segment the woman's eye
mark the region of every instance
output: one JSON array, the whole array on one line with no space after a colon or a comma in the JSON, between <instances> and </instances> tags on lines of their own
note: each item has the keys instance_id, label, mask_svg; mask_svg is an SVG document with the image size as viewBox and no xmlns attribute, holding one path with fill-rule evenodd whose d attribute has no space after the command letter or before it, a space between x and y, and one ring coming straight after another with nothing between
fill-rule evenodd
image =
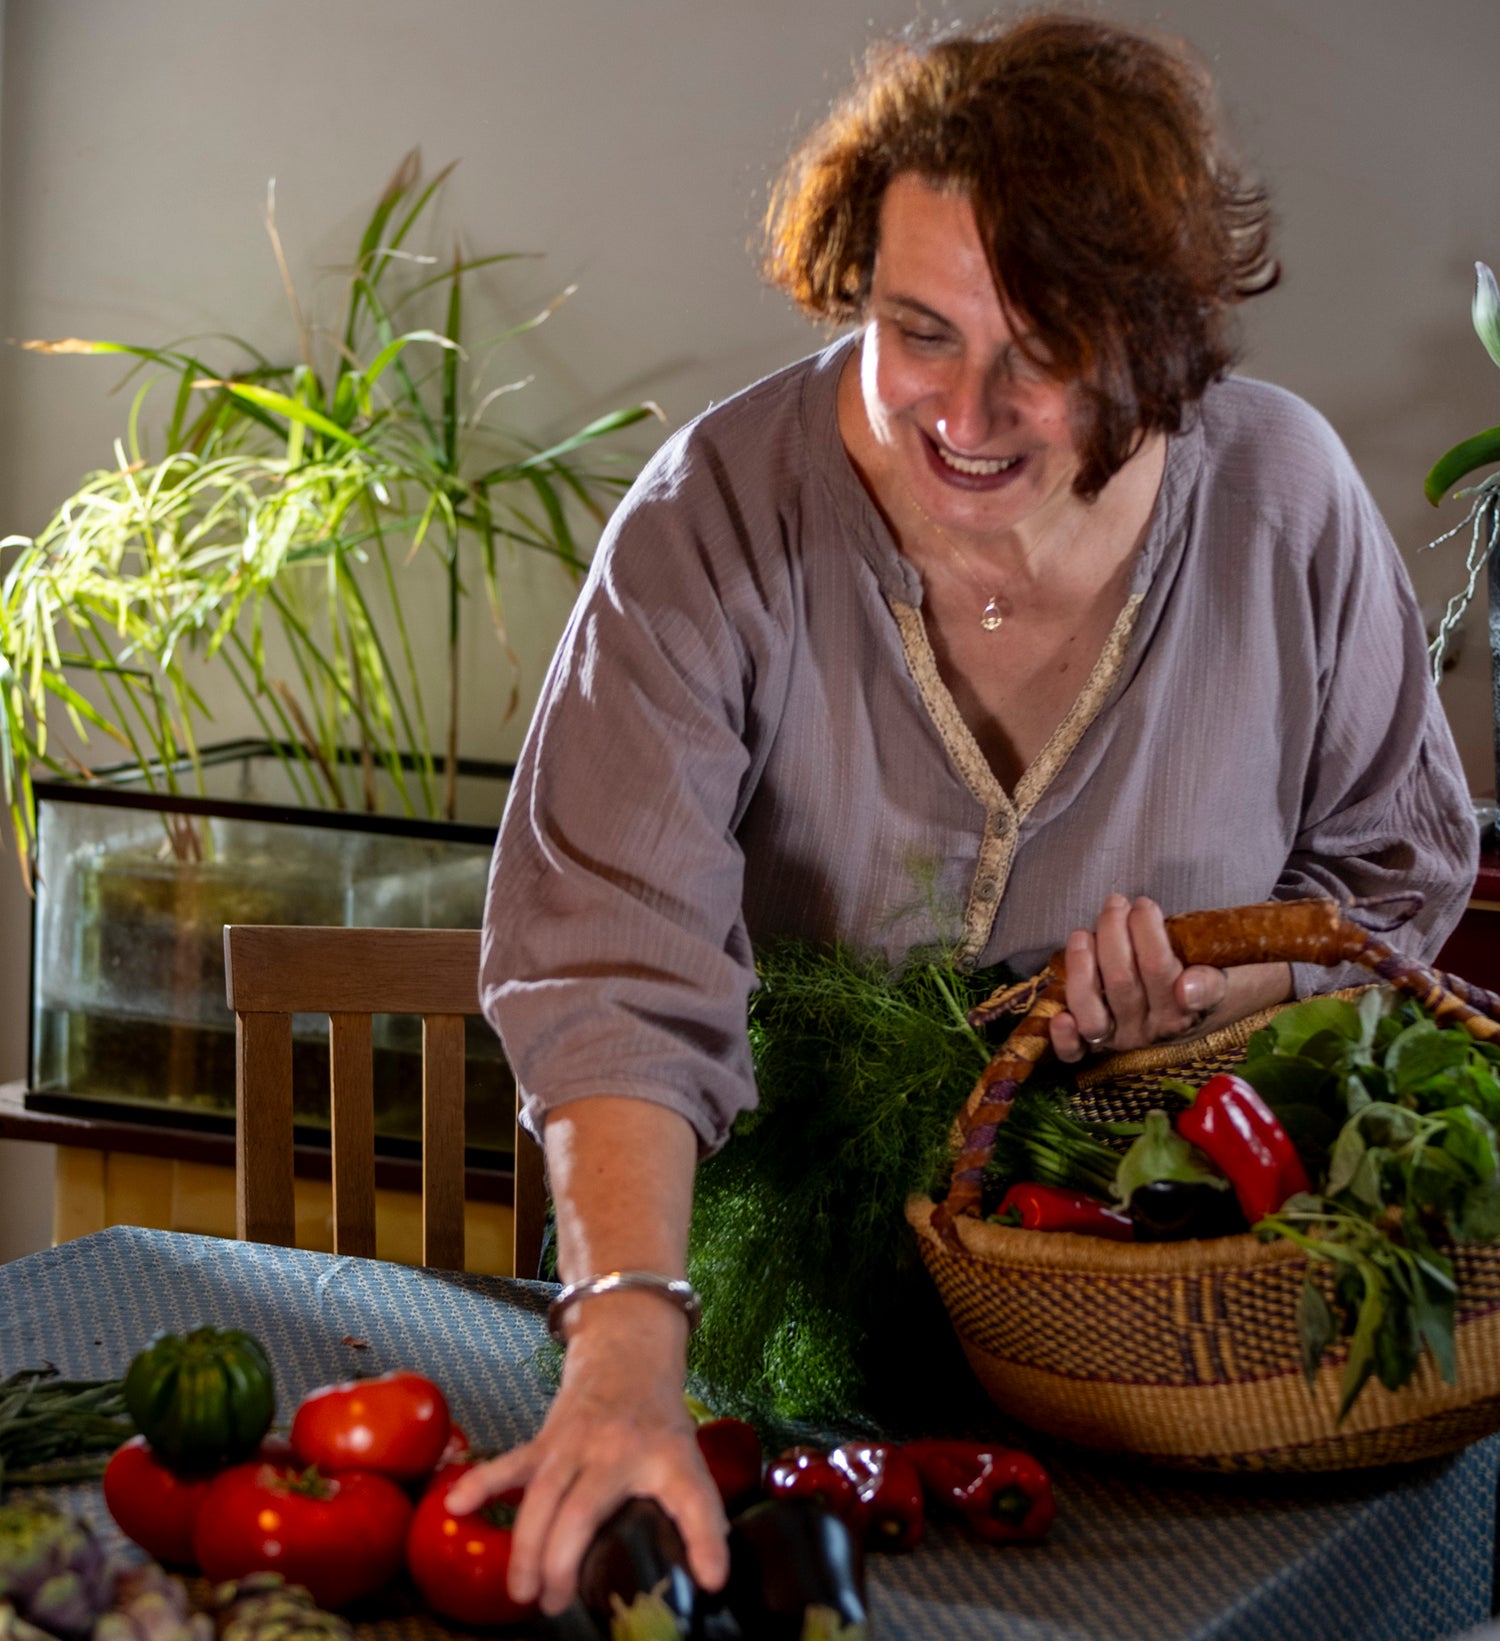
<instances>
[{"instance_id":1,"label":"woman's eye","mask_svg":"<svg viewBox=\"0 0 1500 1641\"><path fill-rule=\"evenodd\" d=\"M941 334L933 332L921 331L903 327L901 333L904 340L911 344L919 346L932 346L940 343L944 340Z\"/></svg>"}]
</instances>

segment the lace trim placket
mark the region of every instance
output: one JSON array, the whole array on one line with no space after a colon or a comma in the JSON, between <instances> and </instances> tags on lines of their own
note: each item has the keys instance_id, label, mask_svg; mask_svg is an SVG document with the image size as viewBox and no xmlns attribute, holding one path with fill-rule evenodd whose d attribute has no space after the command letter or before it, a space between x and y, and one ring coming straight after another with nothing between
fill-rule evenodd
<instances>
[{"instance_id":1,"label":"lace trim placket","mask_svg":"<svg viewBox=\"0 0 1500 1641\"><path fill-rule=\"evenodd\" d=\"M983 809L984 823L954 962L964 971L976 967L988 942L1013 864L1021 826L1099 712L1118 677L1143 596L1137 592L1126 600L1081 691L1034 760L1024 770L1011 797L1000 784L941 677L919 607L892 597L887 599L898 626L907 665L931 719L957 772Z\"/></svg>"}]
</instances>

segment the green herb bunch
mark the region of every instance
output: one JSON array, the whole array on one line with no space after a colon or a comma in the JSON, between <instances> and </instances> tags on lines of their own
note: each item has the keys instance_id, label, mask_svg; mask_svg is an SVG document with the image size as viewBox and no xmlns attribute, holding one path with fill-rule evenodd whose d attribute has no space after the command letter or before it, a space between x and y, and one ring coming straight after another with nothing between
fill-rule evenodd
<instances>
[{"instance_id":1,"label":"green herb bunch","mask_svg":"<svg viewBox=\"0 0 1500 1641\"><path fill-rule=\"evenodd\" d=\"M1108 1198L1114 1189L1121 1160L1120 1150L1108 1144L1109 1139L1140 1135L1143 1124L1131 1122L1086 1122L1073 1111L1066 1088L1032 1084L1019 1089L1005 1123L999 1128L984 1179L986 1201L999 1197L1008 1185L1027 1180Z\"/></svg>"},{"instance_id":2,"label":"green herb bunch","mask_svg":"<svg viewBox=\"0 0 1500 1641\"><path fill-rule=\"evenodd\" d=\"M1306 1250L1312 1261L1298 1310L1304 1370L1311 1384L1326 1351L1344 1337L1350 1342L1338 1412L1342 1419L1372 1376L1392 1391L1409 1382L1426 1346L1447 1382L1455 1378L1454 1326L1457 1291L1450 1247L1493 1242L1500 1231L1500 1050L1457 1028L1441 1029L1415 1002L1372 990L1357 1003L1320 997L1284 1011L1251 1039L1241 1073L1272 1107L1321 1186L1321 1195L1298 1195L1256 1228L1263 1239L1287 1238ZM1332 1267L1328 1291L1314 1279L1315 1265Z\"/></svg>"},{"instance_id":3,"label":"green herb bunch","mask_svg":"<svg viewBox=\"0 0 1500 1641\"><path fill-rule=\"evenodd\" d=\"M749 1032L760 1103L740 1119L727 1146L698 1170L690 1245L689 1274L704 1297L704 1321L694 1340L692 1363L715 1407L790 1418L851 1419L926 1370L925 1358L951 1348L951 1333L921 1268L902 1211L909 1195L929 1190L945 1168L950 1124L991 1051L963 1014L999 982L996 974L963 976L944 961L914 961L895 974L878 958L786 940L758 955L761 986L750 1002Z\"/></svg>"}]
</instances>

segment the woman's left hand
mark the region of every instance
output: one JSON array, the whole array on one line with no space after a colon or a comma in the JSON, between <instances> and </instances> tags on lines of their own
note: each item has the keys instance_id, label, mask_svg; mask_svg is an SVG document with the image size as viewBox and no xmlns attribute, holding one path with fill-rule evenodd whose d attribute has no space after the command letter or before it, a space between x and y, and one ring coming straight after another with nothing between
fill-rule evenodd
<instances>
[{"instance_id":1,"label":"woman's left hand","mask_svg":"<svg viewBox=\"0 0 1500 1641\"><path fill-rule=\"evenodd\" d=\"M1078 929L1069 936L1065 949L1067 1009L1051 1019L1051 1040L1059 1059L1072 1063L1095 1051L1123 1052L1199 1030L1225 1002L1231 986L1223 968L1203 966L1185 967L1170 946L1161 907L1144 896L1132 902L1116 893L1107 899L1094 930ZM1281 973L1283 996L1291 980L1284 965L1274 965Z\"/></svg>"}]
</instances>

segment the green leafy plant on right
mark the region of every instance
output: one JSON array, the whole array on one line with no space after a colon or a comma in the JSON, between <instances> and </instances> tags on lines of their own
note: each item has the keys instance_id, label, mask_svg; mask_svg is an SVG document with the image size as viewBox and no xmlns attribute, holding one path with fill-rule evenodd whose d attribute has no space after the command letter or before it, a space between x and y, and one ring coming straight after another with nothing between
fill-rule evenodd
<instances>
[{"instance_id":1,"label":"green leafy plant on right","mask_svg":"<svg viewBox=\"0 0 1500 1641\"><path fill-rule=\"evenodd\" d=\"M1440 682L1444 650L1475 595L1481 574L1500 541L1500 472L1491 473L1469 489L1454 491L1454 485L1479 469L1500 462L1500 427L1493 427L1463 440L1444 454L1431 468L1423 485L1426 498L1436 507L1451 493L1470 499L1467 517L1428 545L1433 549L1468 528L1471 542L1466 563L1468 575L1465 586L1449 600L1431 647L1434 681ZM1500 367L1500 287L1490 266L1477 261L1472 313L1473 327L1494 362Z\"/></svg>"}]
</instances>

